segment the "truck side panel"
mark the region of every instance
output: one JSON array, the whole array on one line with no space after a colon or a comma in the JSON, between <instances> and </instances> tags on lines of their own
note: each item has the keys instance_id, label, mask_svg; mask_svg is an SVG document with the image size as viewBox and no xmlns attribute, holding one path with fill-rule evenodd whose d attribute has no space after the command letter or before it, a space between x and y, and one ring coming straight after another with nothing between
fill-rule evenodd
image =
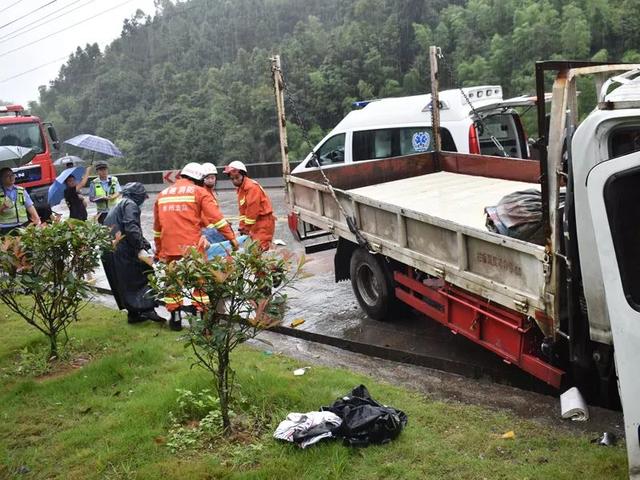
<instances>
[{"instance_id":1,"label":"truck side panel","mask_svg":"<svg viewBox=\"0 0 640 480\"><path fill-rule=\"evenodd\" d=\"M375 168L368 168L374 162L329 169L326 174L336 183L335 194L347 214L354 217L359 228L375 250L404 264L438 277L465 290L532 317L539 317L542 312L546 318L555 318L547 283L548 259L543 247L457 224L453 222L403 209L343 190L420 175L434 171L438 159L431 153L414 157L404 157L375 162ZM306 172L298 176L288 177L293 194L290 200L300 219L353 242L355 239L328 188L317 180L321 175L317 172ZM470 157L486 161L482 168L499 172L518 180L530 180L535 173L536 162L518 160L514 162L524 162L522 172L510 160L491 157ZM455 168L465 171L479 167L470 165L466 155L455 155L444 159ZM546 322L540 325L545 335L553 335L554 323Z\"/></svg>"}]
</instances>

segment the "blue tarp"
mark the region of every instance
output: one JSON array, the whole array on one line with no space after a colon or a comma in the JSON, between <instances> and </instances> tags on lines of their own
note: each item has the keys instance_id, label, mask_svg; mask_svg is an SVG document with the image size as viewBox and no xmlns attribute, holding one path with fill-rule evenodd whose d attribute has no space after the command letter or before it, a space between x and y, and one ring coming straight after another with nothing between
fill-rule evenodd
<instances>
[{"instance_id":1,"label":"blue tarp","mask_svg":"<svg viewBox=\"0 0 640 480\"><path fill-rule=\"evenodd\" d=\"M207 255L209 260L216 256L225 256L232 252L232 248L231 244L228 240L219 243L215 243L211 245L207 251ZM247 235L241 235L236 238L241 247L250 237Z\"/></svg>"}]
</instances>

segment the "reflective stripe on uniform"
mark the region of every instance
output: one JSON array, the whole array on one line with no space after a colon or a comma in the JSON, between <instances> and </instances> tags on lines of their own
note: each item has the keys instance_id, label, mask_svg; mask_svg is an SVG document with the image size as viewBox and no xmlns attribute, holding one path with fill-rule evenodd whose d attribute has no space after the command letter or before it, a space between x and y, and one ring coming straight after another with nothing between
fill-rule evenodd
<instances>
[{"instance_id":1,"label":"reflective stripe on uniform","mask_svg":"<svg viewBox=\"0 0 640 480\"><path fill-rule=\"evenodd\" d=\"M157 231L153 231L153 236L157 238L162 236L162 233Z\"/></svg>"},{"instance_id":2,"label":"reflective stripe on uniform","mask_svg":"<svg viewBox=\"0 0 640 480\"><path fill-rule=\"evenodd\" d=\"M165 305L169 305L182 304L182 298L178 297L165 297L164 296L163 301L165 304Z\"/></svg>"},{"instance_id":3,"label":"reflective stripe on uniform","mask_svg":"<svg viewBox=\"0 0 640 480\"><path fill-rule=\"evenodd\" d=\"M207 228L213 228L218 229L222 228L228 224L227 220L223 218L219 221L215 223L211 224L209 224Z\"/></svg>"},{"instance_id":4,"label":"reflective stripe on uniform","mask_svg":"<svg viewBox=\"0 0 640 480\"><path fill-rule=\"evenodd\" d=\"M209 304L210 302L208 295L196 296L198 295L193 295L193 299L196 303L205 304Z\"/></svg>"},{"instance_id":5,"label":"reflective stripe on uniform","mask_svg":"<svg viewBox=\"0 0 640 480\"><path fill-rule=\"evenodd\" d=\"M243 206L245 204L246 200L246 198L243 198L239 200L240 207L241 206Z\"/></svg>"},{"instance_id":6,"label":"reflective stripe on uniform","mask_svg":"<svg viewBox=\"0 0 640 480\"><path fill-rule=\"evenodd\" d=\"M245 217L244 222L247 225L252 225L256 223L256 221L255 219L251 219L247 217Z\"/></svg>"},{"instance_id":7,"label":"reflective stripe on uniform","mask_svg":"<svg viewBox=\"0 0 640 480\"><path fill-rule=\"evenodd\" d=\"M196 203L196 199L194 195L190 196L169 196L160 198L157 200L158 204L181 203Z\"/></svg>"}]
</instances>

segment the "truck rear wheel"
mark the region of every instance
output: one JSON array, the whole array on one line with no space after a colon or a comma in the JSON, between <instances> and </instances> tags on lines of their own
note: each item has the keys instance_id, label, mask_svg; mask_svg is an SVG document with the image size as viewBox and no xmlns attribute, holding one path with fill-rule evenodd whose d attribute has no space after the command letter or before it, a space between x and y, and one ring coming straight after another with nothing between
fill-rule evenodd
<instances>
[{"instance_id":1,"label":"truck rear wheel","mask_svg":"<svg viewBox=\"0 0 640 480\"><path fill-rule=\"evenodd\" d=\"M350 276L353 290L361 307L370 318L377 320L388 319L395 301L394 284L392 276L382 257L373 255L361 248L357 248L351 257L350 266Z\"/></svg>"}]
</instances>

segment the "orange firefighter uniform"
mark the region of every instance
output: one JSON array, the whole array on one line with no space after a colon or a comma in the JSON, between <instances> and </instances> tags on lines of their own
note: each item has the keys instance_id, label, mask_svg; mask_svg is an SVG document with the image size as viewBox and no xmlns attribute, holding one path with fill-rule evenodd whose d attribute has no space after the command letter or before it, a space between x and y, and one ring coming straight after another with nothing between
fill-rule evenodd
<instances>
[{"instance_id":1,"label":"orange firefighter uniform","mask_svg":"<svg viewBox=\"0 0 640 480\"><path fill-rule=\"evenodd\" d=\"M162 261L169 262L177 260L184 256L189 248L195 247L204 254L204 247L201 241L203 228L215 228L228 240L235 241L235 236L230 226L210 194L205 188L197 186L188 179L180 179L171 186L163 190L158 196L154 205L154 238L157 257ZM182 299L165 298L166 308L170 311L178 309L182 304Z\"/></svg>"},{"instance_id":2,"label":"orange firefighter uniform","mask_svg":"<svg viewBox=\"0 0 640 480\"><path fill-rule=\"evenodd\" d=\"M162 191L158 196L154 205L154 237L157 255L160 260L167 260L173 257L182 257L190 247L197 247L202 235L201 228L215 228L228 240L234 240L235 236L229 224L222 214L212 196L207 190L194 184L190 180L180 179L176 183Z\"/></svg>"},{"instance_id":3,"label":"orange firefighter uniform","mask_svg":"<svg viewBox=\"0 0 640 480\"><path fill-rule=\"evenodd\" d=\"M240 217L239 229L241 233L245 233L249 235L251 239L259 243L263 251L268 250L274 235L275 227L275 219L271 202L261 185L256 181L245 176L243 182L237 189Z\"/></svg>"}]
</instances>

